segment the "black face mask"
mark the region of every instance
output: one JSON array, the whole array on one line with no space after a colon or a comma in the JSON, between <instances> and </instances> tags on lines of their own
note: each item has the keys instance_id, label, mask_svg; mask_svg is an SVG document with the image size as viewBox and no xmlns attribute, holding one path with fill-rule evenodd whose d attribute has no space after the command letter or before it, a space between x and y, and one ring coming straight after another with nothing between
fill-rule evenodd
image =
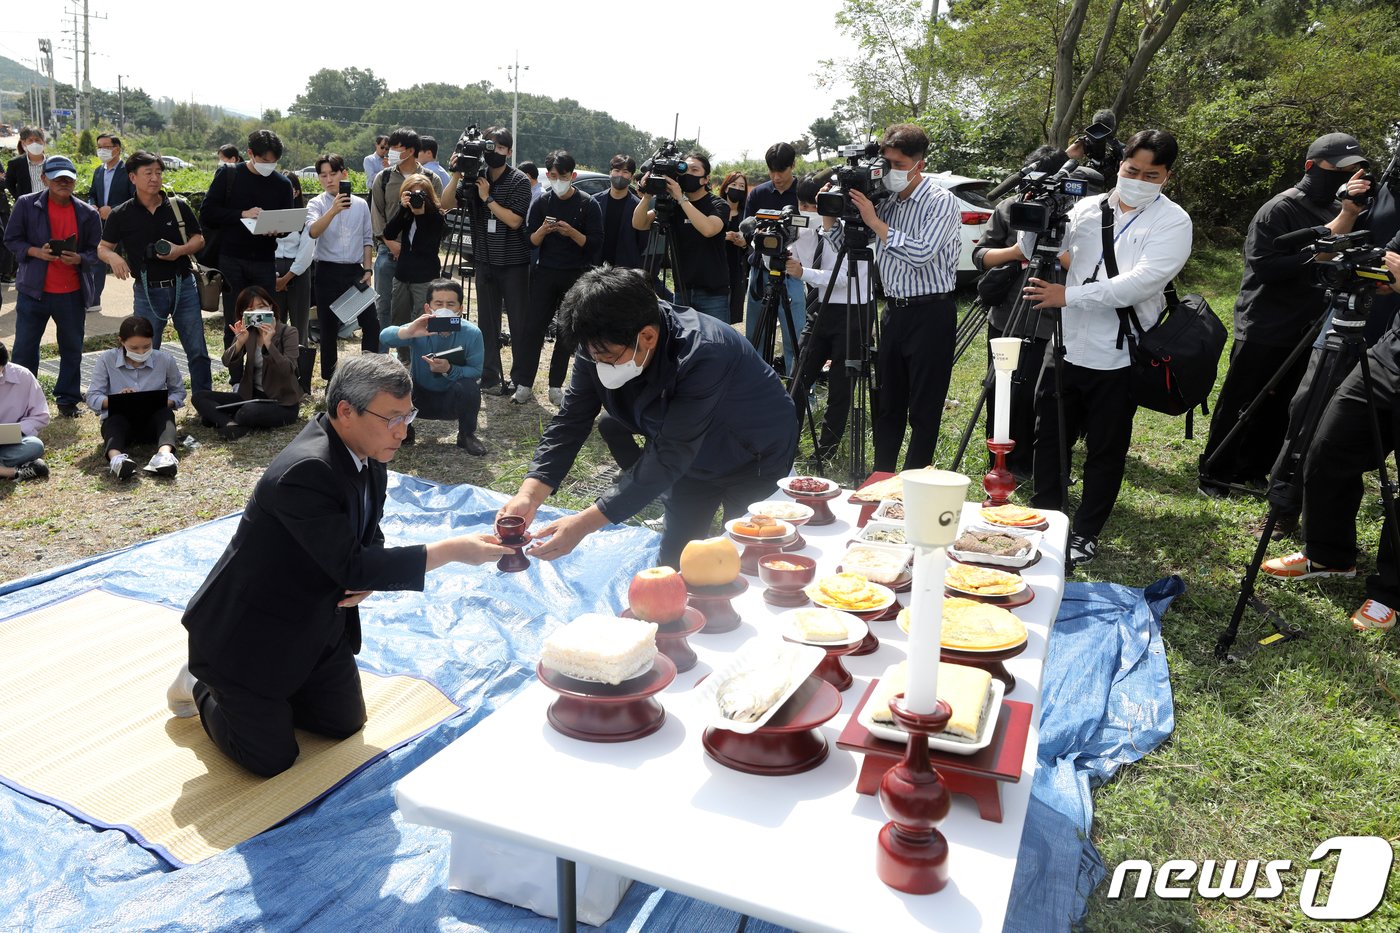
<instances>
[{"instance_id":1,"label":"black face mask","mask_svg":"<svg viewBox=\"0 0 1400 933\"><path fill-rule=\"evenodd\" d=\"M678 182L683 192L690 193L698 191L702 188L702 180L699 176L695 176L690 174L680 175Z\"/></svg>"},{"instance_id":2,"label":"black face mask","mask_svg":"<svg viewBox=\"0 0 1400 933\"><path fill-rule=\"evenodd\" d=\"M726 195L728 200L737 204L742 204L746 197L746 189L741 189L732 187L727 190Z\"/></svg>"},{"instance_id":3,"label":"black face mask","mask_svg":"<svg viewBox=\"0 0 1400 933\"><path fill-rule=\"evenodd\" d=\"M492 168L499 168L506 165L507 157L503 154L493 151L489 151L484 154L484 160L487 165Z\"/></svg>"},{"instance_id":4,"label":"black face mask","mask_svg":"<svg viewBox=\"0 0 1400 933\"><path fill-rule=\"evenodd\" d=\"M1315 163L1311 168L1306 170L1304 179L1297 187L1305 193L1309 200L1327 205L1337 198L1339 189L1353 176L1355 170L1343 169L1325 169Z\"/></svg>"},{"instance_id":5,"label":"black face mask","mask_svg":"<svg viewBox=\"0 0 1400 933\"><path fill-rule=\"evenodd\" d=\"M630 181L624 176L618 175L616 176L611 176L610 183L613 189L619 190L623 190L629 187Z\"/></svg>"}]
</instances>

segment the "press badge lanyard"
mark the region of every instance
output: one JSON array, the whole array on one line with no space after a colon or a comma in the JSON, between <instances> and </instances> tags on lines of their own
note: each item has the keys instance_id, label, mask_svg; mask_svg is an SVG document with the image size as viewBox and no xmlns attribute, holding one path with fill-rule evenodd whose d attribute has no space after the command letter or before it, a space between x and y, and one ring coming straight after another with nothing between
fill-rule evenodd
<instances>
[{"instance_id":1,"label":"press badge lanyard","mask_svg":"<svg viewBox=\"0 0 1400 933\"><path fill-rule=\"evenodd\" d=\"M1134 212L1122 229L1113 236L1112 242L1115 246L1119 239L1124 235L1137 219L1161 197L1160 193L1151 202ZM1082 284L1094 283L1098 281L1098 275L1103 263L1104 254L1101 250L1101 256L1090 277L1084 280Z\"/></svg>"}]
</instances>

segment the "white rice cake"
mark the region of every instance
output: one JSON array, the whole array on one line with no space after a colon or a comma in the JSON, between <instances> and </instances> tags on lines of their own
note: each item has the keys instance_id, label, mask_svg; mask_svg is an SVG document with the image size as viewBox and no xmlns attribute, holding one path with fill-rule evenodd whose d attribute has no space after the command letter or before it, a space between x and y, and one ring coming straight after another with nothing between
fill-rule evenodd
<instances>
[{"instance_id":1,"label":"white rice cake","mask_svg":"<svg viewBox=\"0 0 1400 933\"><path fill-rule=\"evenodd\" d=\"M657 652L655 640L658 625L644 621L590 613L581 616L551 633L544 641L542 659L544 665L560 674L577 679L616 685L649 669Z\"/></svg>"},{"instance_id":2,"label":"white rice cake","mask_svg":"<svg viewBox=\"0 0 1400 933\"><path fill-rule=\"evenodd\" d=\"M969 666L940 662L938 668L937 698L948 703L953 711L943 735L976 741L980 734L990 692L992 677L987 671ZM890 699L907 689L907 662L901 662L889 675L880 681L877 691L870 699L870 717L878 723L895 724L889 708Z\"/></svg>"},{"instance_id":3,"label":"white rice cake","mask_svg":"<svg viewBox=\"0 0 1400 933\"><path fill-rule=\"evenodd\" d=\"M794 627L804 640L814 642L830 642L846 640L850 633L845 619L833 609L819 608L798 609L794 614Z\"/></svg>"}]
</instances>

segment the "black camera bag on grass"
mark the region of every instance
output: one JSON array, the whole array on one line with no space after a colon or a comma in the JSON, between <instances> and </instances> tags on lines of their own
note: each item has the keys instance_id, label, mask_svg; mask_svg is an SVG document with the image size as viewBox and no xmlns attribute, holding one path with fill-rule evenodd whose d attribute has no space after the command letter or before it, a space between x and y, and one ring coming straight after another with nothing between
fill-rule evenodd
<instances>
[{"instance_id":1,"label":"black camera bag on grass","mask_svg":"<svg viewBox=\"0 0 1400 933\"><path fill-rule=\"evenodd\" d=\"M1131 390L1137 405L1169 415L1186 415L1185 437L1192 438L1194 409L1199 406L1204 414L1209 414L1207 402L1216 378L1218 365L1227 337L1226 329L1201 295L1191 293L1180 299L1172 282L1164 290L1166 305L1161 316L1151 329L1144 331L1132 307L1117 309L1120 322L1118 347L1127 340L1131 361ZM1118 274L1112 239L1113 220L1112 211L1106 196L1101 204L1103 212L1104 267L1110 279Z\"/></svg>"}]
</instances>

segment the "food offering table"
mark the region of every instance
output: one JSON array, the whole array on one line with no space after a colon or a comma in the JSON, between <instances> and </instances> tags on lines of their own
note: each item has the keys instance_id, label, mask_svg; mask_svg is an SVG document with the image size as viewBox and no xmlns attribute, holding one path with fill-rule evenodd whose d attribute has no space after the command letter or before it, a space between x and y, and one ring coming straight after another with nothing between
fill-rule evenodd
<instances>
[{"instance_id":1,"label":"food offering table","mask_svg":"<svg viewBox=\"0 0 1400 933\"><path fill-rule=\"evenodd\" d=\"M765 604L756 581L733 603L743 622L732 631L690 637L699 661L657 696L667 713L659 730L635 741L604 744L573 740L550 728L546 712L556 694L537 681L400 782L395 795L405 820L449 830L493 836L550 854L559 861L560 929L573 929L574 863L583 862L802 931L1001 930L1036 764L1042 668L1050 632L1062 596L1066 517L1050 512L1040 560L1022 572L1037 597L1014 611L1029 630L1026 649L1004 663L1016 680L1006 699L1028 705L1028 732L1019 760L1019 780L998 780L995 804L955 792L950 815L940 827L949 844L950 884L935 895L907 895L884 885L875 874L876 837L886 820L877 797L857 790L879 766L850 749L856 708L886 667L905 659L906 637L893 620L869 624L881 642L876 652L843 658L856 683L841 694L841 711L818 730L831 748L823 762L805 773L779 777L745 773L722 765L704 751L705 715L694 701L695 685L750 639L775 631L780 609ZM843 495L829 503L837 520L825 526L804 526L805 554L817 558L819 576L833 572L855 531L862 510ZM963 525L977 519L978 505L964 506ZM989 808L1000 811L1000 822L982 817Z\"/></svg>"}]
</instances>

